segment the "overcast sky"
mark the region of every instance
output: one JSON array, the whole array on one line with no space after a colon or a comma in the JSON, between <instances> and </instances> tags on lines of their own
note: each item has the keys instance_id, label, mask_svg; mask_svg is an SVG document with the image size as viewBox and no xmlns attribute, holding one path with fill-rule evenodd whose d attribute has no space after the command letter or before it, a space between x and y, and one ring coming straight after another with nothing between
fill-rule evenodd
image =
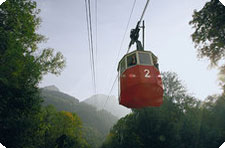
<instances>
[{"instance_id":1,"label":"overcast sky","mask_svg":"<svg viewBox=\"0 0 225 148\"><path fill-rule=\"evenodd\" d=\"M200 99L204 99L209 95L221 92L217 79L217 70L208 68L209 62L205 59L198 60L197 55L197 50L195 49L190 36L193 30L188 23L192 18L193 10L202 8L207 1L205 0L172 0L168 1L162 0L151 0L144 17L146 27L145 50L150 50L158 56L161 71L171 71L177 73L179 77L187 88L189 93ZM62 52L66 59L67 65L61 75L57 77L50 74L45 76L40 86L55 85L62 91L76 97L81 101L94 94L90 67L88 43L85 13L85 0L37 0L38 7L42 10L40 14L42 21L39 32L49 38L48 42L39 47L50 47L58 51ZM116 59L118 54L133 3L133 0L97 0L97 30L98 42L96 68L96 73L97 93L108 95L113 82L117 74L117 65L120 59L126 52L130 40L129 35L130 29L135 27L144 7L146 0L137 0L125 40L122 46L123 47L121 51L118 59ZM95 18L95 0L92 0L92 19L95 41L95 29L96 25ZM111 95L117 96L118 84L116 84Z\"/></svg>"}]
</instances>

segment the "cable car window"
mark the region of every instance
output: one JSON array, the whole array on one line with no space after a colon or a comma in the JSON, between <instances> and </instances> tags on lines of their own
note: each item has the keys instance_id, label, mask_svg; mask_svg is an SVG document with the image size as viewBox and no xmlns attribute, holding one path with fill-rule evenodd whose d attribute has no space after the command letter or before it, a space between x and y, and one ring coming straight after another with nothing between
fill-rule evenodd
<instances>
[{"instance_id":1,"label":"cable car window","mask_svg":"<svg viewBox=\"0 0 225 148\"><path fill-rule=\"evenodd\" d=\"M139 58L140 64L149 65L151 65L150 57L148 53L139 53Z\"/></svg>"},{"instance_id":2,"label":"cable car window","mask_svg":"<svg viewBox=\"0 0 225 148\"><path fill-rule=\"evenodd\" d=\"M125 70L126 66L125 64L125 60L124 59L121 63L120 68L120 73L121 73Z\"/></svg>"},{"instance_id":3,"label":"cable car window","mask_svg":"<svg viewBox=\"0 0 225 148\"><path fill-rule=\"evenodd\" d=\"M136 53L133 54L127 57L127 67L129 67L137 64L137 62Z\"/></svg>"},{"instance_id":4,"label":"cable car window","mask_svg":"<svg viewBox=\"0 0 225 148\"><path fill-rule=\"evenodd\" d=\"M154 66L158 69L159 69L159 66L157 57L153 54L152 53L153 62Z\"/></svg>"}]
</instances>

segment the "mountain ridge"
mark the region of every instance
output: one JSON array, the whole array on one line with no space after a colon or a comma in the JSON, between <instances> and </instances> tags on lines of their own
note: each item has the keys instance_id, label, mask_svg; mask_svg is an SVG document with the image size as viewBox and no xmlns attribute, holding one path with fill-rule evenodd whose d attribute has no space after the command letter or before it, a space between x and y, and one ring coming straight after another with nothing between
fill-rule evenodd
<instances>
[{"instance_id":1,"label":"mountain ridge","mask_svg":"<svg viewBox=\"0 0 225 148\"><path fill-rule=\"evenodd\" d=\"M119 118L123 117L132 111L129 110L129 109L120 105L119 104L119 103L115 96L109 96L102 94L98 94L94 95L82 101L83 102L84 102L95 107L99 110L104 110L102 109L106 110L115 116Z\"/></svg>"},{"instance_id":2,"label":"mountain ridge","mask_svg":"<svg viewBox=\"0 0 225 148\"><path fill-rule=\"evenodd\" d=\"M76 98L67 94L62 92L56 87L58 91L46 89L50 87L45 87L40 89L41 96L42 96L44 101L43 101L42 105L45 106L51 105L55 106L58 111L65 111L74 112L78 114L84 124L97 127L97 129L103 133L106 133L105 130L109 131L110 127L118 120L118 118L106 110L98 110L95 106L88 104L84 102L78 102L80 101ZM98 120L99 122L101 121L103 125L101 126L99 126ZM107 119L105 119L101 117L106 117ZM102 130L103 127L106 129ZM108 120L109 117L111 119L109 120Z\"/></svg>"},{"instance_id":3,"label":"mountain ridge","mask_svg":"<svg viewBox=\"0 0 225 148\"><path fill-rule=\"evenodd\" d=\"M79 116L82 122L83 127L84 137L89 144L96 148L100 146L113 126L118 120L118 118L106 110L99 110L95 107L84 102L78 102L80 101L76 98L62 92L56 90L51 90L43 88L42 89L41 87L40 92L41 97L42 95L43 101L42 105L45 106L53 105L58 111L66 111L70 112L75 113Z\"/></svg>"}]
</instances>

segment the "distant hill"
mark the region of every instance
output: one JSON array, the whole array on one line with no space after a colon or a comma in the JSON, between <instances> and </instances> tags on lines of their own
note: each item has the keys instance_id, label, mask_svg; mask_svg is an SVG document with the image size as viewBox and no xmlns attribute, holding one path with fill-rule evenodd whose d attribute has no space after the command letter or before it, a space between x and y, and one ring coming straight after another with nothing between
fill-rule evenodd
<instances>
[{"instance_id":1,"label":"distant hill","mask_svg":"<svg viewBox=\"0 0 225 148\"><path fill-rule=\"evenodd\" d=\"M53 91L58 91L59 93L59 89L54 85L49 85L51 86L47 86L42 89Z\"/></svg>"},{"instance_id":2,"label":"distant hill","mask_svg":"<svg viewBox=\"0 0 225 148\"><path fill-rule=\"evenodd\" d=\"M49 86L51 87L47 87L40 89L41 95L44 99L43 106L46 106L51 105L55 106L58 111L62 111L62 110L76 113L81 119L82 122L84 127L84 137L90 145L97 148L103 141L106 136L109 132L110 128L117 122L118 118L109 112L105 110L97 110L97 108L84 102L79 102L79 100L74 97L71 96L60 91L57 87L53 86Z\"/></svg>"},{"instance_id":3,"label":"distant hill","mask_svg":"<svg viewBox=\"0 0 225 148\"><path fill-rule=\"evenodd\" d=\"M131 112L130 109L127 108L120 105L119 104L118 100L115 96L111 96L109 97L103 94L97 94L99 95L95 95L83 101L84 102L95 107L99 110L102 110L104 107L104 110L106 110L115 116L119 118L124 117L126 115ZM105 103L105 107L104 105Z\"/></svg>"},{"instance_id":4,"label":"distant hill","mask_svg":"<svg viewBox=\"0 0 225 148\"><path fill-rule=\"evenodd\" d=\"M58 109L62 108L61 107L61 103L69 104L71 106L73 104L79 104L79 100L74 97L71 96L62 92L60 92L58 88L54 86L48 86L41 89L41 94L44 99L44 103L42 104L47 105L51 104L53 105Z\"/></svg>"}]
</instances>

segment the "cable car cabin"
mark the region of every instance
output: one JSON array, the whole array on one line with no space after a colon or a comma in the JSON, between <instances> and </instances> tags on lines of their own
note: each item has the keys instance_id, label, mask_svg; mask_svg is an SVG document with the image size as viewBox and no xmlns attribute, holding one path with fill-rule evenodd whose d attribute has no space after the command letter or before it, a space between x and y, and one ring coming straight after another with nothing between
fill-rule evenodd
<instances>
[{"instance_id":1,"label":"cable car cabin","mask_svg":"<svg viewBox=\"0 0 225 148\"><path fill-rule=\"evenodd\" d=\"M152 52L148 51L138 51L136 50L124 56L119 63L118 69L119 77L119 104L123 105L129 108L139 108L153 106L160 106L163 102L163 86L161 76L158 67L157 58Z\"/></svg>"}]
</instances>

